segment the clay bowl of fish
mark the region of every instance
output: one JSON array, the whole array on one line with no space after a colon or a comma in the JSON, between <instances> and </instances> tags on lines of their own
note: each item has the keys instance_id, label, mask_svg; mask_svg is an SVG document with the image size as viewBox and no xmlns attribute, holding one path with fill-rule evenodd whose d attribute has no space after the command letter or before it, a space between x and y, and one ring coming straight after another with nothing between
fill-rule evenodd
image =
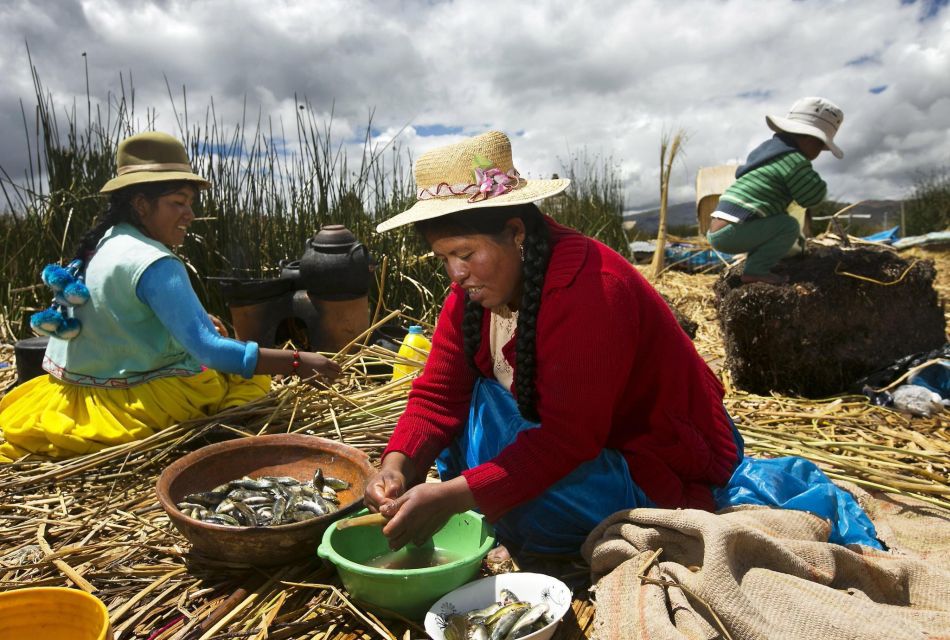
<instances>
[{"instance_id":1,"label":"clay bowl of fish","mask_svg":"<svg viewBox=\"0 0 950 640\"><path fill-rule=\"evenodd\" d=\"M443 595L471 580L479 571L482 560L494 544L494 530L483 516L473 511L452 515L446 524L422 545L410 544L396 551L391 550L380 526L346 526L347 520L339 520L326 529L318 550L319 555L334 564L348 594L367 608L384 616L394 613L410 619L421 620L431 605Z\"/></svg>"},{"instance_id":2,"label":"clay bowl of fish","mask_svg":"<svg viewBox=\"0 0 950 640\"><path fill-rule=\"evenodd\" d=\"M367 455L358 449L324 438L295 434L278 434L235 439L206 446L175 461L159 477L156 490L160 502L173 524L191 544L193 553L216 560L260 566L272 566L314 556L323 533L332 523L361 508L366 484L374 470Z\"/></svg>"},{"instance_id":3,"label":"clay bowl of fish","mask_svg":"<svg viewBox=\"0 0 950 640\"><path fill-rule=\"evenodd\" d=\"M454 590L438 600L429 610L424 619L425 630L433 640L465 640L475 638L497 638L531 640L546 640L552 637L560 621L570 608L573 596L571 590L560 580L544 574L524 572L514 572L494 575L472 582Z\"/></svg>"}]
</instances>

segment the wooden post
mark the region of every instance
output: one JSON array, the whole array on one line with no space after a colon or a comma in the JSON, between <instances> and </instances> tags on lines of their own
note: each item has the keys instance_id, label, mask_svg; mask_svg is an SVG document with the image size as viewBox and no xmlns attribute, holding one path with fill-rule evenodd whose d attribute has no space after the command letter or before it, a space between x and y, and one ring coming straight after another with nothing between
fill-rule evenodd
<instances>
[{"instance_id":1,"label":"wooden post","mask_svg":"<svg viewBox=\"0 0 950 640\"><path fill-rule=\"evenodd\" d=\"M668 134L664 134L661 143L660 166L660 210L656 246L652 263L652 280L657 280L663 270L666 235L669 181L672 165L684 139L684 131L678 130L671 140Z\"/></svg>"}]
</instances>

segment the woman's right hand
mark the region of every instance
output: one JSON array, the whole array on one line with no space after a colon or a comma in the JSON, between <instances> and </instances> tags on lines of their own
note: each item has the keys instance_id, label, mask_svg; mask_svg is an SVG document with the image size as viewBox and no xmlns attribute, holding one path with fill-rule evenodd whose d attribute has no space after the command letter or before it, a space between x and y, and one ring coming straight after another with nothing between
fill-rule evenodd
<instances>
[{"instance_id":1,"label":"woman's right hand","mask_svg":"<svg viewBox=\"0 0 950 640\"><path fill-rule=\"evenodd\" d=\"M396 450L387 454L383 459L379 470L367 483L364 496L364 502L371 512L380 512L389 519L396 513L392 509L396 499L404 494L411 482L412 461L404 454Z\"/></svg>"},{"instance_id":2,"label":"woman's right hand","mask_svg":"<svg viewBox=\"0 0 950 640\"><path fill-rule=\"evenodd\" d=\"M401 472L390 469L382 469L368 481L365 491L364 502L371 512L380 512L387 517L391 517L394 513L388 513L384 507L391 507L395 500L406 492L406 479Z\"/></svg>"},{"instance_id":3,"label":"woman's right hand","mask_svg":"<svg viewBox=\"0 0 950 640\"><path fill-rule=\"evenodd\" d=\"M310 378L316 375L318 382L331 382L341 376L342 370L338 363L316 352L300 351L295 352L288 349L260 348L257 366L255 370L255 374L278 375L284 376L293 375L298 375L302 378Z\"/></svg>"}]
</instances>

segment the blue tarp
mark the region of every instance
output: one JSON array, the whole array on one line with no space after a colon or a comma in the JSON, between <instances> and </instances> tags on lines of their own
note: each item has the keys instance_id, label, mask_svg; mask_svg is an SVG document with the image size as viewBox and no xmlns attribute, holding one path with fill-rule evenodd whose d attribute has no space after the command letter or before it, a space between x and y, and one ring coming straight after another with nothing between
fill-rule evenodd
<instances>
[{"instance_id":1,"label":"blue tarp","mask_svg":"<svg viewBox=\"0 0 950 640\"><path fill-rule=\"evenodd\" d=\"M716 490L717 508L748 504L806 511L824 518L830 524L829 542L840 544L860 544L880 549L884 546L877 540L875 527L853 496L837 486L813 463L803 458L795 457L764 459L746 457L739 465L726 487Z\"/></svg>"},{"instance_id":2,"label":"blue tarp","mask_svg":"<svg viewBox=\"0 0 950 640\"><path fill-rule=\"evenodd\" d=\"M667 264L695 269L714 264L718 264L724 266L733 259L733 254L717 253L710 249L700 249L693 245L677 243L666 248L664 253Z\"/></svg>"},{"instance_id":3,"label":"blue tarp","mask_svg":"<svg viewBox=\"0 0 950 640\"><path fill-rule=\"evenodd\" d=\"M664 249L665 262L669 267L691 271L701 269L710 265L718 265L723 267L735 257L731 254L717 253L710 249L704 249L694 244L677 242L669 244ZM629 244L630 250L636 254L655 253L656 243L652 241L637 241Z\"/></svg>"},{"instance_id":4,"label":"blue tarp","mask_svg":"<svg viewBox=\"0 0 950 640\"><path fill-rule=\"evenodd\" d=\"M891 244L899 239L899 234L900 226L896 226L888 230L883 231L867 236L862 237L861 239L871 242L877 242L887 244Z\"/></svg>"},{"instance_id":5,"label":"blue tarp","mask_svg":"<svg viewBox=\"0 0 950 640\"><path fill-rule=\"evenodd\" d=\"M907 383L924 387L939 394L943 399L950 399L950 360L942 359L918 371L913 375L908 378Z\"/></svg>"}]
</instances>

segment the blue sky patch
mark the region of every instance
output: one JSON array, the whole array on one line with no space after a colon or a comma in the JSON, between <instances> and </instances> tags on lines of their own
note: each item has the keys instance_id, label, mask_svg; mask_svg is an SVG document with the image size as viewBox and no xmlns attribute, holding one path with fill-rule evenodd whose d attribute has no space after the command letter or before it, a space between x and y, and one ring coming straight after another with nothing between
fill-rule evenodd
<instances>
[{"instance_id":1,"label":"blue sky patch","mask_svg":"<svg viewBox=\"0 0 950 640\"><path fill-rule=\"evenodd\" d=\"M920 0L920 4L921 12L918 20L922 22L936 17L940 11L950 5L950 0ZM901 5L909 5L918 4L918 0L901 0Z\"/></svg>"},{"instance_id":2,"label":"blue sky patch","mask_svg":"<svg viewBox=\"0 0 950 640\"><path fill-rule=\"evenodd\" d=\"M873 94L879 94L885 91L888 87L888 85L884 84L886 85L881 85L873 87L869 89L869 92Z\"/></svg>"},{"instance_id":3,"label":"blue sky patch","mask_svg":"<svg viewBox=\"0 0 950 640\"><path fill-rule=\"evenodd\" d=\"M415 126L416 134L422 137L459 134L463 132L463 128L459 126L448 126L440 124L435 124L431 125Z\"/></svg>"}]
</instances>

